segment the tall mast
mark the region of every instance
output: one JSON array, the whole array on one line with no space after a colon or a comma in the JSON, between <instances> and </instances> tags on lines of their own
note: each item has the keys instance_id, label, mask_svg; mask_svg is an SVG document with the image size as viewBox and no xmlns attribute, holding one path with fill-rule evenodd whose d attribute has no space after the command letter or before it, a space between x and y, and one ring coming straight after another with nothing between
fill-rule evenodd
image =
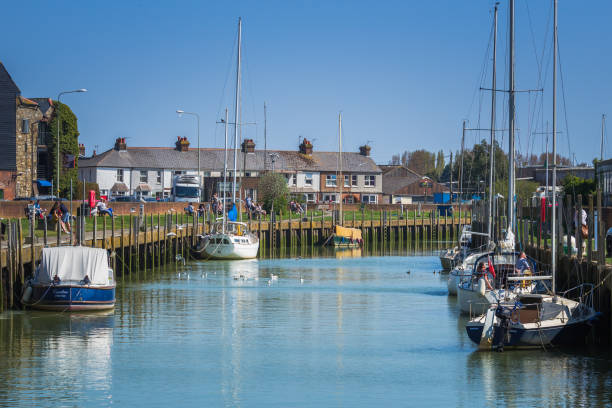
<instances>
[{"instance_id":1,"label":"tall mast","mask_svg":"<svg viewBox=\"0 0 612 408\"><path fill-rule=\"evenodd\" d=\"M268 170L267 169L267 113L266 104L264 100L264 171Z\"/></svg>"},{"instance_id":2,"label":"tall mast","mask_svg":"<svg viewBox=\"0 0 612 408\"><path fill-rule=\"evenodd\" d=\"M552 122L552 134L553 138L552 143L552 154L553 158L552 167L552 188L553 192L552 197L552 229L551 246L552 260L551 264L552 270L552 293L555 294L556 290L556 253L557 249L556 236L556 163L556 137L557 133L556 112L557 60L557 50L558 46L557 39L557 0L554 0L554 23L553 70L553 85ZM581 220L581 216L579 215L578 219Z\"/></svg>"},{"instance_id":3,"label":"tall mast","mask_svg":"<svg viewBox=\"0 0 612 408\"><path fill-rule=\"evenodd\" d=\"M603 160L604 158L604 137L605 121L606 115L602 113L602 117L601 136L600 155L600 160Z\"/></svg>"},{"instance_id":4,"label":"tall mast","mask_svg":"<svg viewBox=\"0 0 612 408\"><path fill-rule=\"evenodd\" d=\"M489 160L490 164L489 177L489 202L488 225L488 239L491 243L492 235L493 206L494 194L494 186L493 181L495 150L495 124L496 102L496 53L497 31L498 3L496 3L494 9L494 27L493 50L492 81L491 119L490 150L490 156Z\"/></svg>"},{"instance_id":5,"label":"tall mast","mask_svg":"<svg viewBox=\"0 0 612 408\"><path fill-rule=\"evenodd\" d=\"M508 231L514 231L514 219L515 211L514 207L515 185L515 170L514 166L515 156L514 146L515 136L515 87L514 72L515 68L514 59L514 38L515 34L514 23L514 0L510 0L509 7L509 31L510 29L509 39L509 102L509 172L508 170L509 184L507 201L508 207Z\"/></svg>"},{"instance_id":6,"label":"tall mast","mask_svg":"<svg viewBox=\"0 0 612 408\"><path fill-rule=\"evenodd\" d=\"M339 112L339 128L338 132L339 136L339 160L338 158L339 176L340 192L339 197L340 203L339 210L340 208L339 217L339 225L342 225L342 221L343 217L342 212L343 208L342 207L342 198L344 179L342 171L342 116Z\"/></svg>"},{"instance_id":7,"label":"tall mast","mask_svg":"<svg viewBox=\"0 0 612 408\"><path fill-rule=\"evenodd\" d=\"M459 218L461 221L461 205L463 189L463 170L464 150L464 146L466 127L466 122L464 119L463 124L463 129L461 143L461 156L459 172ZM452 175L452 165L450 169Z\"/></svg>"},{"instance_id":8,"label":"tall mast","mask_svg":"<svg viewBox=\"0 0 612 408\"><path fill-rule=\"evenodd\" d=\"M239 18L238 27L238 37L237 60L236 83L235 108L234 133L234 168L233 175L232 198L234 205L236 201L236 184L237 162L239 121L240 101L241 73L241 18Z\"/></svg>"},{"instance_id":9,"label":"tall mast","mask_svg":"<svg viewBox=\"0 0 612 408\"><path fill-rule=\"evenodd\" d=\"M227 187L227 167L228 153L227 149L228 137L228 110L226 106L225 111L225 115L224 126L225 130L224 159L223 186L222 207L222 221L223 219L222 228L222 232L225 233L226 228L225 203Z\"/></svg>"}]
</instances>

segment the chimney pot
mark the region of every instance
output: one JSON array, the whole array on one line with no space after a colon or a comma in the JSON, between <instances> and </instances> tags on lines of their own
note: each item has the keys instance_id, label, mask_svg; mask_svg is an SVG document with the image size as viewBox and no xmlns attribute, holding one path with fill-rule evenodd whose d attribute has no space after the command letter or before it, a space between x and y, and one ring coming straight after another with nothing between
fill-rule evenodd
<instances>
[{"instance_id":1,"label":"chimney pot","mask_svg":"<svg viewBox=\"0 0 612 408\"><path fill-rule=\"evenodd\" d=\"M371 148L368 144L359 147L360 153L360 155L369 157L370 155Z\"/></svg>"},{"instance_id":2,"label":"chimney pot","mask_svg":"<svg viewBox=\"0 0 612 408\"><path fill-rule=\"evenodd\" d=\"M313 150L313 146L312 143L308 139L304 138L299 146L299 151L301 154L308 155L312 155Z\"/></svg>"},{"instance_id":3,"label":"chimney pot","mask_svg":"<svg viewBox=\"0 0 612 408\"><path fill-rule=\"evenodd\" d=\"M115 150L119 151L123 151L127 150L127 144L126 146L125 138L117 138L115 142Z\"/></svg>"},{"instance_id":4,"label":"chimney pot","mask_svg":"<svg viewBox=\"0 0 612 408\"><path fill-rule=\"evenodd\" d=\"M254 139L245 139L242 144L241 149L243 153L254 153L255 151L255 142L252 140Z\"/></svg>"},{"instance_id":5,"label":"chimney pot","mask_svg":"<svg viewBox=\"0 0 612 408\"><path fill-rule=\"evenodd\" d=\"M190 144L186 137L182 137L178 136L177 139L176 146L176 150L180 151L181 152L185 152L189 150L189 146Z\"/></svg>"}]
</instances>

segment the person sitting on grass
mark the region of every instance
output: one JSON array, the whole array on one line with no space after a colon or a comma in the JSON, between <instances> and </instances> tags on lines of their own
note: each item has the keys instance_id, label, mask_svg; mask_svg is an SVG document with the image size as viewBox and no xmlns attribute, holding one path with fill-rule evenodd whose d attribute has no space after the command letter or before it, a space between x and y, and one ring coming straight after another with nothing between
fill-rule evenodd
<instances>
[{"instance_id":1,"label":"person sitting on grass","mask_svg":"<svg viewBox=\"0 0 612 408\"><path fill-rule=\"evenodd\" d=\"M194 207L192 203L190 202L189 202L187 207L184 208L185 213L189 215L193 215L194 211Z\"/></svg>"}]
</instances>

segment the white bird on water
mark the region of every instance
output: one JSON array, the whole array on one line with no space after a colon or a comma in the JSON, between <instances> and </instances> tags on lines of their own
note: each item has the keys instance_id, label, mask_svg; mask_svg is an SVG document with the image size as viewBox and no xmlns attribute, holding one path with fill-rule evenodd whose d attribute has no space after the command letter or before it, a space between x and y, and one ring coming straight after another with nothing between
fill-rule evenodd
<instances>
[{"instance_id":1,"label":"white bird on water","mask_svg":"<svg viewBox=\"0 0 612 408\"><path fill-rule=\"evenodd\" d=\"M270 277L272 281L277 281L278 279L278 275L271 274Z\"/></svg>"}]
</instances>

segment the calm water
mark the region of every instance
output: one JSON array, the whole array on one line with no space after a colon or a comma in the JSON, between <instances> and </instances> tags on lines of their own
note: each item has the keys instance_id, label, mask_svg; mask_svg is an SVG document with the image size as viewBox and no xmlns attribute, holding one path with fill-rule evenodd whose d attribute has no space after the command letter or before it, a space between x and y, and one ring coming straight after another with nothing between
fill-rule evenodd
<instances>
[{"instance_id":1,"label":"calm water","mask_svg":"<svg viewBox=\"0 0 612 408\"><path fill-rule=\"evenodd\" d=\"M13 312L0 315L0 406L272 406L447 406L610 406L612 402L612 357L603 352L477 352L467 336L454 299L447 298L445 277L432 273L440 267L438 259L432 256L293 259L193 263L177 270L157 272L138 282L124 282L118 290L116 312L107 315Z\"/></svg>"}]
</instances>

